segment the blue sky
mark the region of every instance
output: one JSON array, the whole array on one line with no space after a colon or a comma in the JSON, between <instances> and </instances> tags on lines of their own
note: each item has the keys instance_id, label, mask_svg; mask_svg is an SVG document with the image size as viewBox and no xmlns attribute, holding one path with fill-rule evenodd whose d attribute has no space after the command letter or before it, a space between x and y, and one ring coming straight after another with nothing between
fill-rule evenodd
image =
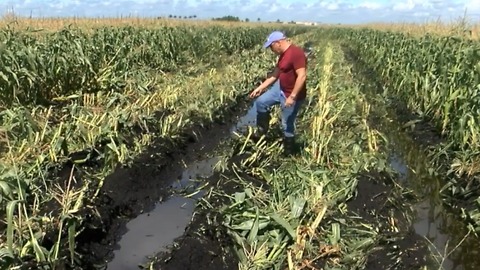
<instances>
[{"instance_id":1,"label":"blue sky","mask_svg":"<svg viewBox=\"0 0 480 270\"><path fill-rule=\"evenodd\" d=\"M209 18L227 15L237 16L243 19L248 18L255 21L258 17L263 21L271 21L279 19L283 21L310 21L330 23L397 22L423 22L427 20L435 20L439 18L443 21L455 20L467 13L468 18L473 21L480 21L480 0L337 0L232 0L228 1L214 0L177 0L171 1L163 0L28 0L0 0L0 10L5 13L13 9L16 14L37 17L62 16L85 16L89 17L130 15L145 16L166 16L170 14L184 16L195 15L199 18Z\"/></svg>"}]
</instances>

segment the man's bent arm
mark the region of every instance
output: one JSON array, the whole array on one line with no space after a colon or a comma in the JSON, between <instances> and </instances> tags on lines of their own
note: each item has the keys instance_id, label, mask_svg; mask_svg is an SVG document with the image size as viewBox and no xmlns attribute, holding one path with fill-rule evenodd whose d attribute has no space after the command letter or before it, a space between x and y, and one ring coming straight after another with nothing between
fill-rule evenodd
<instances>
[{"instance_id":1,"label":"man's bent arm","mask_svg":"<svg viewBox=\"0 0 480 270\"><path fill-rule=\"evenodd\" d=\"M295 100L297 95L302 88L306 80L306 69L304 68L300 68L296 70L297 77L296 80L294 87L290 96L292 96Z\"/></svg>"}]
</instances>

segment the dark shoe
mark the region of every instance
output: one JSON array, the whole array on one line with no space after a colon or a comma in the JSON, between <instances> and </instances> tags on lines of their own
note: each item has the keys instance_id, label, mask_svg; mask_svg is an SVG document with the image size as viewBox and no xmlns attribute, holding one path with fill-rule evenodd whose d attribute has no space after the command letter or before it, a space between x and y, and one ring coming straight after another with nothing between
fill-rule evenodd
<instances>
[{"instance_id":1,"label":"dark shoe","mask_svg":"<svg viewBox=\"0 0 480 270\"><path fill-rule=\"evenodd\" d=\"M294 154L295 152L295 137L284 137L283 144L284 150L283 154L285 155L283 156L289 156Z\"/></svg>"},{"instance_id":2,"label":"dark shoe","mask_svg":"<svg viewBox=\"0 0 480 270\"><path fill-rule=\"evenodd\" d=\"M269 128L270 116L269 112L264 112L266 113L257 113L257 127L260 133L265 134L266 134Z\"/></svg>"},{"instance_id":3,"label":"dark shoe","mask_svg":"<svg viewBox=\"0 0 480 270\"><path fill-rule=\"evenodd\" d=\"M257 113L257 117L256 121L257 129L255 133L252 137L253 140L257 141L264 135L266 135L269 129L270 116L269 112L264 112L266 113Z\"/></svg>"}]
</instances>

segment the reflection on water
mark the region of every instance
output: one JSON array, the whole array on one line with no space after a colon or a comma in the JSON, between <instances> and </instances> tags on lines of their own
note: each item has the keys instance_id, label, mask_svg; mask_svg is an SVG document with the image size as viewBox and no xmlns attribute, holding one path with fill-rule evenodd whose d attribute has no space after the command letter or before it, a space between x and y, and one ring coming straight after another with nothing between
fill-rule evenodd
<instances>
[{"instance_id":1,"label":"reflection on water","mask_svg":"<svg viewBox=\"0 0 480 270\"><path fill-rule=\"evenodd\" d=\"M171 243L178 237L182 235L186 226L190 220L195 206L195 200L177 196L173 196L164 202L158 204L152 211L140 215L126 224L128 232L124 234L118 244L119 248L114 251L114 259L107 265L107 269L124 270L139 269L138 265L146 263L149 255L154 255L153 253L159 251L165 251L165 247Z\"/></svg>"},{"instance_id":2,"label":"reflection on water","mask_svg":"<svg viewBox=\"0 0 480 270\"><path fill-rule=\"evenodd\" d=\"M107 269L121 270L134 269L139 269L137 265L147 263L148 257L160 251L166 251L166 247L172 243L177 237L181 236L192 217L196 204L196 200L203 195L203 192L199 192L188 198L178 195L172 196L163 202L159 202L152 211L140 215L126 224L127 231L117 244L118 248L114 250L114 259L107 265ZM175 190L187 190L192 193L198 188L201 182L199 178L207 178L213 174L215 165L220 158L218 156L195 162L186 167L179 180L174 183L172 187Z\"/></svg>"}]
</instances>

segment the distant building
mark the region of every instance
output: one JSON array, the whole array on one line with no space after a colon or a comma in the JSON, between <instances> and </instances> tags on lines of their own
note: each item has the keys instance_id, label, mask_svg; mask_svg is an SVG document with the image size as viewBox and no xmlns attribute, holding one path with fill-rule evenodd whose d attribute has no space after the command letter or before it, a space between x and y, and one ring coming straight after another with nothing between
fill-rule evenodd
<instances>
[{"instance_id":1,"label":"distant building","mask_svg":"<svg viewBox=\"0 0 480 270\"><path fill-rule=\"evenodd\" d=\"M310 25L315 26L320 24L316 22L304 22L298 21L294 23L297 24L306 25Z\"/></svg>"}]
</instances>

